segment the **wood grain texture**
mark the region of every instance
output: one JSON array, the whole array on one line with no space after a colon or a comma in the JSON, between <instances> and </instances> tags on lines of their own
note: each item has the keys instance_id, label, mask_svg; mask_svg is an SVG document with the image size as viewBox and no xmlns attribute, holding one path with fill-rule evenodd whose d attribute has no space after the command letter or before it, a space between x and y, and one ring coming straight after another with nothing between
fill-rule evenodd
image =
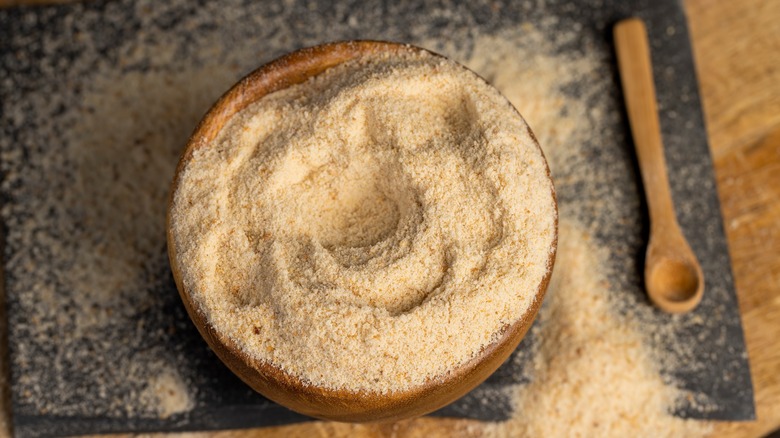
<instances>
[{"instance_id":1,"label":"wood grain texture","mask_svg":"<svg viewBox=\"0 0 780 438\"><path fill-rule=\"evenodd\" d=\"M770 0L719 1L711 0L685 0L711 148L713 154L722 211L730 249L754 382L758 417L755 422L718 424L713 435L732 437L759 437L780 427L780 294L780 145L780 11L780 1ZM191 434L201 438L300 437L351 436L358 437L402 436L408 437L439 436L480 436L478 423L471 420L424 419L379 425L352 425L319 422L264 429ZM0 0L0 7L21 2Z\"/></svg>"},{"instance_id":2,"label":"wood grain texture","mask_svg":"<svg viewBox=\"0 0 780 438\"><path fill-rule=\"evenodd\" d=\"M716 160L716 168L725 226L729 242L755 390L757 422L744 424L733 424L723 428L725 436L761 436L780 427L780 348L777 343L780 338L780 261L777 256L780 245L780 129L775 129L758 140L732 150Z\"/></svg>"},{"instance_id":3,"label":"wood grain texture","mask_svg":"<svg viewBox=\"0 0 780 438\"><path fill-rule=\"evenodd\" d=\"M724 223L728 240L750 360L756 400L757 418L756 422L721 424L716 429L716 436L762 436L780 427L780 264L780 126L780 2L756 0L737 2L702 0L688 0L686 4L711 149L713 156Z\"/></svg>"},{"instance_id":4,"label":"wood grain texture","mask_svg":"<svg viewBox=\"0 0 780 438\"><path fill-rule=\"evenodd\" d=\"M711 147L717 165L727 156L733 157L763 138L775 127L780 127L780 36L780 2L772 0L751 0L735 2L706 0L688 0L686 4L706 116Z\"/></svg>"}]
</instances>

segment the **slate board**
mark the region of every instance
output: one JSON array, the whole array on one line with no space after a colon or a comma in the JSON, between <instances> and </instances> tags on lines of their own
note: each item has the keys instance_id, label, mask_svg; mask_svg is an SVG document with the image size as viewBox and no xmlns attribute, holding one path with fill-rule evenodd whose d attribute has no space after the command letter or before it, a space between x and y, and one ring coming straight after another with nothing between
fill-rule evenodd
<instances>
[{"instance_id":1,"label":"slate board","mask_svg":"<svg viewBox=\"0 0 780 438\"><path fill-rule=\"evenodd\" d=\"M66 111L64 107L46 107L30 97L35 93L78 98L96 66L115 65L118 71L162 68L154 62L155 53L149 53L149 61L123 66L118 51L122 44L144 49L143 31L151 29L172 47L175 61L201 56L190 49L192 33L205 33L224 42L224 51L247 40L262 47L262 40L285 32L286 51L327 41L358 38L414 42L421 40L442 42L435 50L448 54L448 44L468 53L471 40L452 38L476 28L487 33L557 16L559 30L582 25L583 40L611 54L611 25L620 18L636 14L647 21L671 182L681 224L703 266L708 288L703 302L691 317L718 318L719 326L688 326L673 335L693 345L692 356L709 366L701 370L682 365L667 372L711 403L705 411L683 403L675 414L685 417L737 420L749 420L755 417L749 370L695 77L684 14L679 1L621 0L494 2L458 2L388 1L376 3L343 0L336 2L294 0L283 6L269 2L229 1L207 11L207 2L138 2L121 0L36 8L0 10L0 97L3 223L5 237L4 260L15 433L20 436L48 436L106 432L202 430L284 424L309 420L258 396L230 373L208 349L185 315L167 267L150 269L148 285L155 298L137 313L143 317L147 340L133 339L133 327L107 327L104 345L66 345L70 349L89 349L97 361L86 371L65 354L58 334L73 329L67 321L33 321L37 296L24 281L28 267L15 262L27 256L55 274L68 266L48 266L45 239L24 240L18 225L36 214L27 196L58 188L47 186L44 170L32 166L35 156L58 146L55 135L41 138L40 133ZM603 213L590 211L596 238L614 248L613 254L628 254L625 276L611 280L640 297L642 250L646 244L647 228L641 189L624 119L614 134L622 148L612 150L591 144L590 167L611 170L609 179L578 187L558 187L561 203L573 197L596 196L607 187L619 191L628 207L614 215L624 226L597 225ZM93 393L90 379L112 367L112 360L129 360L118 346L132 341L131 356L144 351L169 352L190 386L199 388L192 410L163 419L138 414L105 410L105 400L127 398L127 393ZM522 371L534 336L528 336L510 361L474 392L432 415L463 417L494 421L504 419L512 412L508 398L493 389L524 382ZM281 54L258 49L258 58L238 67L243 73ZM20 187L19 173L40 172L35 188ZM274 17L271 27L255 27L251 17L265 14ZM621 97L614 67L611 97L618 106ZM56 293L66 296L80 292L53 285ZM430 19L423 36L415 24ZM583 50L576 41L560 50ZM313 22L331 23L324 33ZM41 388L60 388L59 396ZM668 318L658 312L653 318Z\"/></svg>"}]
</instances>

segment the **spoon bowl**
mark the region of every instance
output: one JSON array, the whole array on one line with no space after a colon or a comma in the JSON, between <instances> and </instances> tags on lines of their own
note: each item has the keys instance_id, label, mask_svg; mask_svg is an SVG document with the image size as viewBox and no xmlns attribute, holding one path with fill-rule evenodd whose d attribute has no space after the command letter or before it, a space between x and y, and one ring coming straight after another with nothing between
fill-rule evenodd
<instances>
[{"instance_id":1,"label":"spoon bowl","mask_svg":"<svg viewBox=\"0 0 780 438\"><path fill-rule=\"evenodd\" d=\"M687 254L683 251L673 254L658 254L653 244L655 241L651 239L645 266L645 279L648 296L657 307L669 313L680 313L688 311L696 307L703 297L704 283L702 271L695 257L686 257ZM693 256L692 251L689 256Z\"/></svg>"}]
</instances>

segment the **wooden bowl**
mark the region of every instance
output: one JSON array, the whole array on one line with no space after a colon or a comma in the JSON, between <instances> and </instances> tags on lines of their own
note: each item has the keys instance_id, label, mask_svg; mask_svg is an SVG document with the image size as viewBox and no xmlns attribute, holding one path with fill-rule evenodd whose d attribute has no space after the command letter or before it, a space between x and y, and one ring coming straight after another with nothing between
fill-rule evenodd
<instances>
[{"instance_id":1,"label":"wooden bowl","mask_svg":"<svg viewBox=\"0 0 780 438\"><path fill-rule=\"evenodd\" d=\"M170 221L171 202L169 201L167 232L169 257L176 284L187 311L198 330L219 358L238 376L251 387L268 398L297 412L321 419L352 422L391 421L410 418L432 412L460 398L490 376L513 352L531 325L541 304L548 284L557 246L557 210L554 239L547 263L548 272L536 292L532 306L511 325L506 326L498 341L484 347L478 356L458 367L445 377L430 380L424 384L407 390L383 394L363 391L355 392L318 387L307 384L270 363L261 362L247 356L231 341L216 331L183 285L179 258L173 243ZM178 166L172 185L171 201L179 183L181 172L191 158L195 149L208 146L234 114L268 94L305 81L336 65L361 56L383 52L392 54L423 51L424 49L402 44L370 41L355 41L327 44L293 52L259 68L241 80L219 99L204 117L189 140Z\"/></svg>"}]
</instances>

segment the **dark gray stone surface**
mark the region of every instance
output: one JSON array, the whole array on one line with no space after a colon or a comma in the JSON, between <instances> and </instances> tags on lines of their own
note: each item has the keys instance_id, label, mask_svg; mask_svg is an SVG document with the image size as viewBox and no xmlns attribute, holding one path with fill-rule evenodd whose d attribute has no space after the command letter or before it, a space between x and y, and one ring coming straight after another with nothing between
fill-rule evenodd
<instances>
[{"instance_id":1,"label":"dark gray stone surface","mask_svg":"<svg viewBox=\"0 0 780 438\"><path fill-rule=\"evenodd\" d=\"M54 318L41 324L35 309L38 292L25 282L31 267L15 262L25 257L50 274L53 291L63 297L80 292L64 289L56 278L70 266L48 264L47 239L76 230L37 229L24 239L19 225L40 213L29 199L64 188L51 186L36 156L57 153L60 124L68 105L78 105L82 89L93 80L92 74L113 65L117 71L167 69L154 57L124 66L119 48L169 45L173 62L202 63L207 55L197 52L193 34L221 40L223 53L249 41L258 46L258 57L237 67L241 74L289 50L333 40L361 38L410 42L441 41L435 50L468 54L472 49L471 31L489 33L554 16L560 19L548 31L582 25L582 39L559 46L561 51L581 51L586 43L612 56L611 25L620 18L637 14L648 22L668 165L680 223L702 263L707 283L704 301L694 313L672 321L667 315L649 310L637 314L653 326L669 321L670 330L655 339L659 346L673 339L693 347L665 372L707 403L707 410L683 401L676 414L683 417L746 420L754 418L753 394L740 321L684 16L679 1L620 0L495 2L336 2L295 0L285 5L249 1L209 2L136 2L121 0L39 8L0 10L0 150L3 154L2 219L7 242L4 255L6 300L8 305L14 420L18 436L66 435L101 432L222 429L289 423L308 420L253 393L220 363L193 328L179 300L161 246L154 262L145 267L148 300L141 309L127 309L128 318L106 328L101 342L67 341L61 334L73 329L73 323ZM614 127L617 145L590 144L587 164L603 176L596 181L558 186L559 201L599 197L609 190L617 210L605 212L594 201L581 215L601 242L607 245L624 273L609 280L634 295L625 298L627 313L632 305L648 306L641 287L642 252L647 240L646 215L625 119ZM144 389L143 376L113 376L116 361L132 360L145 353L170 356L189 386L198 388L193 409L162 420L140 409L110 410L104 400L135 400L133 394ZM503 386L522 383L533 335L528 337L507 364L473 393L433 415L502 420L512 412ZM603 72L616 80L610 98L613 105L621 105L616 69ZM29 97L49 94L59 105L46 105ZM94 392L109 375L116 384L102 384L102 395ZM274 38L277 44L263 51L263 40ZM145 335L139 338L136 321L144 321ZM718 324L693 324L693 319L717 320ZM38 175L33 185L18 175ZM78 357L94 357L87 367ZM50 211L49 215L66 215L69 211Z\"/></svg>"}]
</instances>

